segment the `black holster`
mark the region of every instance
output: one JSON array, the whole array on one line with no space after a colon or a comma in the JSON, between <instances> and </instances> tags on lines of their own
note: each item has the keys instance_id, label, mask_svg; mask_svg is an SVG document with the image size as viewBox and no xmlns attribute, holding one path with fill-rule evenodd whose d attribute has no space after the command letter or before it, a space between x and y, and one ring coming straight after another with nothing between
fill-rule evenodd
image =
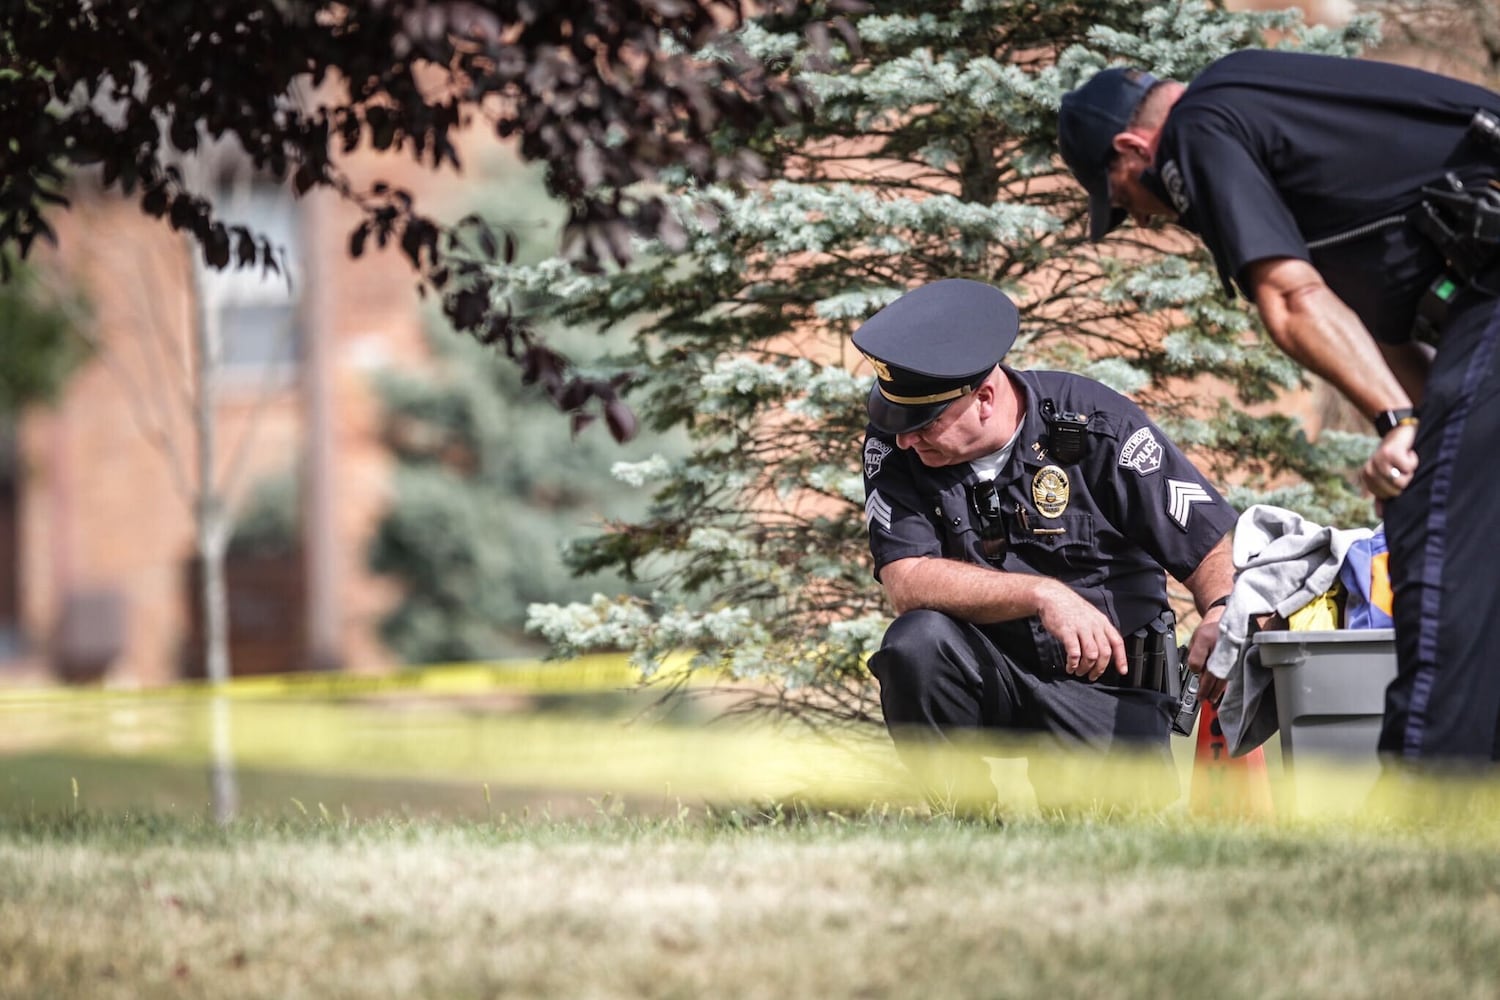
<instances>
[{"instance_id":1,"label":"black holster","mask_svg":"<svg viewBox=\"0 0 1500 1000\"><path fill-rule=\"evenodd\" d=\"M1487 185L1477 187L1467 186L1451 171L1442 185L1423 187L1424 199L1417 211L1413 224L1443 256L1453 277L1467 285L1481 277L1494 266L1496 255L1500 248L1500 190Z\"/></svg>"},{"instance_id":2,"label":"black holster","mask_svg":"<svg viewBox=\"0 0 1500 1000\"><path fill-rule=\"evenodd\" d=\"M1191 735L1200 709L1197 694L1200 677L1186 668L1186 647L1178 647L1175 638L1175 614L1168 608L1151 622L1125 638L1129 672L1121 686L1146 688L1166 694L1177 703L1171 726L1172 732L1181 735Z\"/></svg>"}]
</instances>

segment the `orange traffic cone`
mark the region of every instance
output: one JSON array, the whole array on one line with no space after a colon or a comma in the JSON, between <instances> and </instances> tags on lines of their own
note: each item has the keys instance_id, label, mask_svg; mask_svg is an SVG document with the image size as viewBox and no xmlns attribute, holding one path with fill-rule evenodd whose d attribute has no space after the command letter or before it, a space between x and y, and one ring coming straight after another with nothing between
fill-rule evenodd
<instances>
[{"instance_id":1,"label":"orange traffic cone","mask_svg":"<svg viewBox=\"0 0 1500 1000\"><path fill-rule=\"evenodd\" d=\"M1263 750L1258 747L1242 757L1231 757L1218 715L1212 704L1206 702L1201 706L1189 804L1193 813L1267 819L1275 813Z\"/></svg>"}]
</instances>

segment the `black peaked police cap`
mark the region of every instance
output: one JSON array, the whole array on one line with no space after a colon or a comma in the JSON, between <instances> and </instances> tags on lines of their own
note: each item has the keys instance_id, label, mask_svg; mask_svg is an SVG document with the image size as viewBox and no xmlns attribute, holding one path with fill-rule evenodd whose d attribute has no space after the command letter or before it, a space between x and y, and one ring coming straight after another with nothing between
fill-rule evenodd
<instances>
[{"instance_id":1,"label":"black peaked police cap","mask_svg":"<svg viewBox=\"0 0 1500 1000\"><path fill-rule=\"evenodd\" d=\"M1065 163L1089 195L1090 240L1096 242L1124 221L1127 212L1110 204L1108 173L1114 155L1113 138L1127 130L1138 106L1158 80L1146 71L1131 67L1115 67L1098 72L1080 87L1062 96L1058 121L1060 153Z\"/></svg>"},{"instance_id":2,"label":"black peaked police cap","mask_svg":"<svg viewBox=\"0 0 1500 1000\"><path fill-rule=\"evenodd\" d=\"M947 279L920 286L888 304L859 327L852 336L855 346L873 365L878 378L866 402L870 423L879 431L892 435L916 431L936 420L949 405L978 388L1010 348L1019 330L1019 311L1007 295L991 285L965 279Z\"/></svg>"}]
</instances>

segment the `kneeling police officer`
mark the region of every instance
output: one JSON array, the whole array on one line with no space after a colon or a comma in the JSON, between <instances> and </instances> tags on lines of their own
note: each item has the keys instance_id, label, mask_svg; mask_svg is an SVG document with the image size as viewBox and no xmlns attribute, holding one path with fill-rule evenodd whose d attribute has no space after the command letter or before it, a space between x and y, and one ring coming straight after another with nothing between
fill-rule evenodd
<instances>
[{"instance_id":1,"label":"kneeling police officer","mask_svg":"<svg viewBox=\"0 0 1500 1000\"><path fill-rule=\"evenodd\" d=\"M863 447L866 519L874 570L898 616L871 661L887 726L899 748L952 742L975 730L1047 734L1066 749L1156 749L1169 758L1169 736L1181 698L1165 576L1169 573L1189 588L1202 619L1188 647L1187 667L1205 681L1199 697L1216 699L1223 683L1202 672L1234 579L1228 536L1237 514L1137 405L1094 380L1061 371L1017 371L1000 363L1018 333L1018 310L1004 292L979 282L951 278L917 288L888 305L858 329L852 339L878 375L867 402L869 422ZM978 788L973 777L923 774L931 792L946 787ZM975 773L989 773L977 757Z\"/></svg>"}]
</instances>

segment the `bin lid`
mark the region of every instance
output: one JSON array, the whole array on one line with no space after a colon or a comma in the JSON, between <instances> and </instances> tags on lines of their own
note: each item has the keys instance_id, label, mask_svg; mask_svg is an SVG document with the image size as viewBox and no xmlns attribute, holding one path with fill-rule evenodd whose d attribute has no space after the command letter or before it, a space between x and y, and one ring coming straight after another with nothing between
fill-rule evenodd
<instances>
[{"instance_id":1,"label":"bin lid","mask_svg":"<svg viewBox=\"0 0 1500 1000\"><path fill-rule=\"evenodd\" d=\"M1257 644L1321 644L1384 642L1394 641L1395 630L1391 628L1373 628L1368 629L1310 630L1275 630L1258 632L1250 640Z\"/></svg>"}]
</instances>

